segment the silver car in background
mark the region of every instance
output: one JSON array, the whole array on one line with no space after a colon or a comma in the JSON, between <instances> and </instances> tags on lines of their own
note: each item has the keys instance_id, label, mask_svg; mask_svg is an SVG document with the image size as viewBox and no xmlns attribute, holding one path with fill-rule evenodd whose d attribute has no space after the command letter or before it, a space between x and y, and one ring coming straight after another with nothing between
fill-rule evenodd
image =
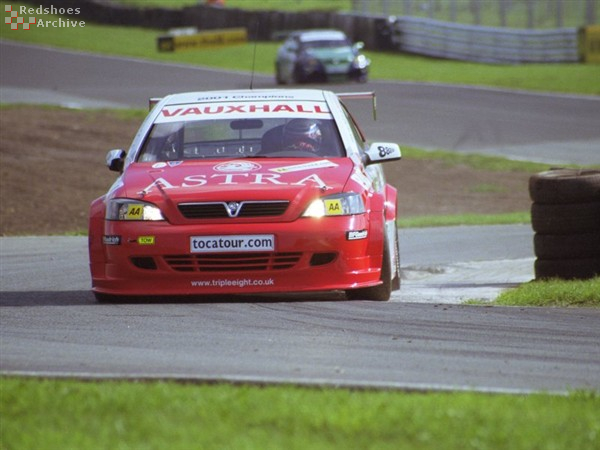
<instances>
[{"instance_id":1,"label":"silver car in background","mask_svg":"<svg viewBox=\"0 0 600 450\"><path fill-rule=\"evenodd\" d=\"M291 32L278 50L275 64L276 80L278 84L354 80L360 82L367 82L370 60L359 51L365 46L362 42L352 43L342 31L330 29L298 31Z\"/></svg>"}]
</instances>

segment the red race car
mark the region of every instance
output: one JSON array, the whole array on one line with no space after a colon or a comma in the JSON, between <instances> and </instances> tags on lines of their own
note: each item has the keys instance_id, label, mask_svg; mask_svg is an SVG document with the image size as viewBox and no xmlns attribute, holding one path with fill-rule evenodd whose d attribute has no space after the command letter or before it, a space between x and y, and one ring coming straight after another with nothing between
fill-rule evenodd
<instances>
[{"instance_id":1,"label":"red race car","mask_svg":"<svg viewBox=\"0 0 600 450\"><path fill-rule=\"evenodd\" d=\"M176 94L151 101L153 106L128 150L111 150L107 156L107 166L121 175L105 195L91 202L89 226L89 252L93 291L98 302L152 296L200 296L210 294L288 293L343 290L349 299L389 300L391 291L400 287L400 269L396 219L397 190L386 183L380 163L398 160L402 154L395 143L374 143L368 146L362 132L342 102L346 98L366 97L374 99L373 93L341 94L316 89L294 90L277 89L198 92Z\"/></svg>"}]
</instances>

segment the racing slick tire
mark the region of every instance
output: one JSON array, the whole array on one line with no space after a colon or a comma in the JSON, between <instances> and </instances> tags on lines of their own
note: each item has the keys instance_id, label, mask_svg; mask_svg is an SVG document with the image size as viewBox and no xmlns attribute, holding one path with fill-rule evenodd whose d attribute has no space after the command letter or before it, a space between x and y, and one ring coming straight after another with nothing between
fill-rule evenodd
<instances>
[{"instance_id":1,"label":"racing slick tire","mask_svg":"<svg viewBox=\"0 0 600 450\"><path fill-rule=\"evenodd\" d=\"M401 277L400 254L400 249L399 244L398 233L396 230L395 237L395 242L394 249L396 253L395 262L396 262L396 266L394 270L395 272L394 278L392 280L392 284L391 288L393 292L401 288Z\"/></svg>"},{"instance_id":2,"label":"racing slick tire","mask_svg":"<svg viewBox=\"0 0 600 450\"><path fill-rule=\"evenodd\" d=\"M388 301L391 296L392 286L391 271L391 267L387 242L388 240L384 241L383 255L380 279L382 280L382 284L376 286L365 288L351 289L346 291L346 298L349 300L361 300L384 301Z\"/></svg>"},{"instance_id":3,"label":"racing slick tire","mask_svg":"<svg viewBox=\"0 0 600 450\"><path fill-rule=\"evenodd\" d=\"M600 200L600 170L582 169L565 169L561 168L538 173L531 176L529 180L529 193L532 201L539 204L555 204L578 203L594 201Z\"/></svg>"},{"instance_id":4,"label":"racing slick tire","mask_svg":"<svg viewBox=\"0 0 600 450\"><path fill-rule=\"evenodd\" d=\"M547 279L556 278L566 280L580 279L578 280L588 279L600 276L600 256L595 258L575 259L559 259L555 260L537 259L534 264L535 275L536 279Z\"/></svg>"}]
</instances>

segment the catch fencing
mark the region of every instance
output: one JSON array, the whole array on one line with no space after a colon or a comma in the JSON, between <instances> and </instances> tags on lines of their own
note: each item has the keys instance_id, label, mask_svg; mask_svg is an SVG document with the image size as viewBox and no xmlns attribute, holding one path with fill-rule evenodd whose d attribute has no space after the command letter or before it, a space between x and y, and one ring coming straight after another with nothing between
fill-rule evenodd
<instances>
[{"instance_id":1,"label":"catch fencing","mask_svg":"<svg viewBox=\"0 0 600 450\"><path fill-rule=\"evenodd\" d=\"M399 17L391 25L391 42L397 50L429 56L452 59L496 63L555 62L576 62L580 60L577 28L568 28L541 30L516 29L467 25L445 22L425 18L407 17Z\"/></svg>"},{"instance_id":2,"label":"catch fencing","mask_svg":"<svg viewBox=\"0 0 600 450\"><path fill-rule=\"evenodd\" d=\"M370 14L388 16L403 16L420 17L449 22L482 26L539 29L571 27L579 27L597 23L596 17L600 3L596 0L414 0L351 0L352 12L363 15ZM333 5L337 4L341 6L342 0L328 0Z\"/></svg>"}]
</instances>

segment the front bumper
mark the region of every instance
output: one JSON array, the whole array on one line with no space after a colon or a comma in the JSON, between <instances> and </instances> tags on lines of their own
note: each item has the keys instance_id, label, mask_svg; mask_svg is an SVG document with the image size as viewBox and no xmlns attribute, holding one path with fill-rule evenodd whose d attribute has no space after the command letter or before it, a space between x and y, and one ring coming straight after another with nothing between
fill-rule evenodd
<instances>
[{"instance_id":1,"label":"front bumper","mask_svg":"<svg viewBox=\"0 0 600 450\"><path fill-rule=\"evenodd\" d=\"M196 225L175 226L164 222L105 222L104 234L100 236L90 233L90 265L93 291L104 294L132 296L229 294L342 290L379 285L383 240L383 226L377 226L378 232L373 231L367 215L319 218L305 218L289 223ZM275 251L259 252L226 252L214 254L197 254L190 251L190 236L260 235L271 234L275 237Z\"/></svg>"},{"instance_id":2,"label":"front bumper","mask_svg":"<svg viewBox=\"0 0 600 450\"><path fill-rule=\"evenodd\" d=\"M302 66L297 72L299 81L304 82L319 82L343 80L348 80L363 81L367 79L368 75L368 66L364 68L359 68L352 66L346 66L342 67L336 66L328 66L322 64L318 65L310 65Z\"/></svg>"}]
</instances>

